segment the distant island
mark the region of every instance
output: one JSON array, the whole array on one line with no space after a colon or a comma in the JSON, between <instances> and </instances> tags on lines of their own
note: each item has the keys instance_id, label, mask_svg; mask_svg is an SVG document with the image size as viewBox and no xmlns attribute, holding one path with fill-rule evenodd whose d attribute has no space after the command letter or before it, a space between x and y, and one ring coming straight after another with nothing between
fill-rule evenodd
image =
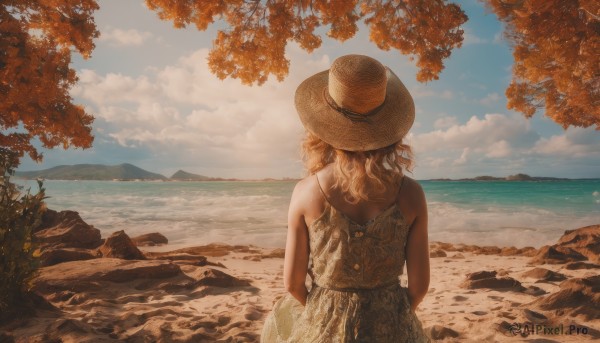
<instances>
[{"instance_id":1,"label":"distant island","mask_svg":"<svg viewBox=\"0 0 600 343\"><path fill-rule=\"evenodd\" d=\"M506 177L481 176L479 176L472 178L450 179L446 178L436 179L431 179L428 181L550 181L571 180L567 178L543 177L531 176L524 174L518 173L520 174L510 175Z\"/></svg>"},{"instance_id":2,"label":"distant island","mask_svg":"<svg viewBox=\"0 0 600 343\"><path fill-rule=\"evenodd\" d=\"M157 173L153 173L128 163L124 163L117 165L111 166L99 164L88 164L66 165L57 166L52 168L36 171L19 171L15 172L15 177L26 179L69 180L88 180L111 181L214 181L287 181L298 180L293 178L273 179L275 178L253 179L244 179L213 177L195 174L180 170L175 173L169 178Z\"/></svg>"},{"instance_id":3,"label":"distant island","mask_svg":"<svg viewBox=\"0 0 600 343\"><path fill-rule=\"evenodd\" d=\"M178 170L169 178L157 173L153 173L128 163L125 163L117 165L111 166L99 164L90 164L62 165L47 169L36 171L16 171L14 176L18 178L29 179L66 180L89 180L112 181L298 181L300 178L291 178L287 177L280 179L271 178L255 179L246 179L213 177L190 173L183 170ZM544 177L530 176L526 174L516 174L505 177L483 176L479 176L472 178L464 178L456 179L442 178L430 179L427 181L548 181L571 180L567 178Z\"/></svg>"},{"instance_id":4,"label":"distant island","mask_svg":"<svg viewBox=\"0 0 600 343\"><path fill-rule=\"evenodd\" d=\"M63 165L38 171L19 171L15 172L15 176L20 178L31 179L66 180L158 180L167 180L166 177L160 174L150 172L128 163L118 165L110 166L99 164L89 164Z\"/></svg>"}]
</instances>

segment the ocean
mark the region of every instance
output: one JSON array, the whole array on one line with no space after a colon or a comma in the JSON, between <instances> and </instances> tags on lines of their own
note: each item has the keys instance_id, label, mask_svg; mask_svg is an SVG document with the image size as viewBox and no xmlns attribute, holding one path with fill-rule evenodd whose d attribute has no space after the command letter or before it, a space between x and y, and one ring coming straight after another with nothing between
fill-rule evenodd
<instances>
[{"instance_id":1,"label":"ocean","mask_svg":"<svg viewBox=\"0 0 600 343\"><path fill-rule=\"evenodd\" d=\"M124 230L130 236L159 231L170 240L167 246L153 248L153 250L165 250L217 242L232 244L252 244L264 247L285 247L288 203L296 181L179 182L67 181L45 180L48 207L55 210L76 210L87 223L101 229L103 238L118 230ZM429 214L429 241L484 245L534 247L555 243L565 230L600 223L600 179L587 180L500 182L492 181L420 181L427 198ZM36 181L12 180L36 193Z\"/></svg>"}]
</instances>

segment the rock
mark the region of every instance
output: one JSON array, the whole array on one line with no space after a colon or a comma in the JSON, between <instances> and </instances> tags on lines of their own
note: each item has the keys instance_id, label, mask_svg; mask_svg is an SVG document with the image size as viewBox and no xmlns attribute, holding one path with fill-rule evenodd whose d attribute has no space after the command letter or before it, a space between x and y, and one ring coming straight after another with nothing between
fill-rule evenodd
<instances>
[{"instance_id":1,"label":"rock","mask_svg":"<svg viewBox=\"0 0 600 343\"><path fill-rule=\"evenodd\" d=\"M506 336L515 336L519 334L520 328L517 323L510 323L506 321L505 321L500 322L502 323L496 324L496 330ZM509 319L513 319L515 318L511 318Z\"/></svg>"},{"instance_id":2,"label":"rock","mask_svg":"<svg viewBox=\"0 0 600 343\"><path fill-rule=\"evenodd\" d=\"M510 277L502 277L498 278L496 277L497 273L496 271L481 271L468 274L464 282L459 286L464 288L471 289L485 288L505 290L521 291L525 291L525 287L522 286L520 282Z\"/></svg>"},{"instance_id":3,"label":"rock","mask_svg":"<svg viewBox=\"0 0 600 343\"><path fill-rule=\"evenodd\" d=\"M527 247L521 248L517 248L513 246L509 247L503 247L500 252L499 255L504 256L530 256L528 257L534 256L537 252L538 251L534 248L529 246Z\"/></svg>"},{"instance_id":4,"label":"rock","mask_svg":"<svg viewBox=\"0 0 600 343\"><path fill-rule=\"evenodd\" d=\"M536 324L540 324L544 323L549 319L544 315L543 314L527 309L523 309L523 313L525 317L529 321Z\"/></svg>"},{"instance_id":5,"label":"rock","mask_svg":"<svg viewBox=\"0 0 600 343\"><path fill-rule=\"evenodd\" d=\"M102 281L121 282L136 281L140 279L161 279L173 277L182 274L182 272L179 266L169 261L155 260L149 260L133 261L111 258L99 258L82 261L75 261L67 262L52 266L41 268L38 276L35 280L35 288L43 293L53 293L57 290L70 290L76 292L83 289L85 290L103 287L97 283Z\"/></svg>"},{"instance_id":6,"label":"rock","mask_svg":"<svg viewBox=\"0 0 600 343\"><path fill-rule=\"evenodd\" d=\"M555 246L544 246L538 250L538 252L528 263L535 264L558 264L575 261L587 260L587 257L573 249L568 247L553 245Z\"/></svg>"},{"instance_id":7,"label":"rock","mask_svg":"<svg viewBox=\"0 0 600 343\"><path fill-rule=\"evenodd\" d=\"M441 249L447 251L456 251L456 249L453 244L449 243L434 241L432 242L430 242L430 250Z\"/></svg>"},{"instance_id":8,"label":"rock","mask_svg":"<svg viewBox=\"0 0 600 343\"><path fill-rule=\"evenodd\" d=\"M207 268L202 274L199 280L197 281L197 285L213 286L220 287L231 287L248 286L250 285L249 281L236 278L219 270L211 268Z\"/></svg>"},{"instance_id":9,"label":"rock","mask_svg":"<svg viewBox=\"0 0 600 343\"><path fill-rule=\"evenodd\" d=\"M499 247L493 246L485 246L477 248L472 252L475 254L481 254L486 255L499 254L501 253L501 249Z\"/></svg>"},{"instance_id":10,"label":"rock","mask_svg":"<svg viewBox=\"0 0 600 343\"><path fill-rule=\"evenodd\" d=\"M565 265L565 269L570 270L589 269L600 269L600 265L596 264L579 261L577 262L572 262Z\"/></svg>"},{"instance_id":11,"label":"rock","mask_svg":"<svg viewBox=\"0 0 600 343\"><path fill-rule=\"evenodd\" d=\"M581 315L587 320L591 320L600 318L600 275L597 275L584 278L575 278L564 281L559 285L560 289L559 291L532 302L531 305L542 310L553 311L558 315L567 315L571 317Z\"/></svg>"},{"instance_id":12,"label":"rock","mask_svg":"<svg viewBox=\"0 0 600 343\"><path fill-rule=\"evenodd\" d=\"M523 248L518 249L519 251L519 255L524 256L531 257L535 256L538 252L538 250L537 249L533 247L528 246Z\"/></svg>"},{"instance_id":13,"label":"rock","mask_svg":"<svg viewBox=\"0 0 600 343\"><path fill-rule=\"evenodd\" d=\"M426 328L425 329L425 330L432 339L437 340L443 340L447 338L455 338L459 336L458 332L450 328L444 326L438 325L433 325L433 326Z\"/></svg>"},{"instance_id":14,"label":"rock","mask_svg":"<svg viewBox=\"0 0 600 343\"><path fill-rule=\"evenodd\" d=\"M574 230L567 230L559 240L557 245L563 247L572 249L583 255L592 262L600 263L600 224L585 227Z\"/></svg>"},{"instance_id":15,"label":"rock","mask_svg":"<svg viewBox=\"0 0 600 343\"><path fill-rule=\"evenodd\" d=\"M455 253L454 255L450 256L450 258L457 259L463 259L466 257L461 253Z\"/></svg>"},{"instance_id":16,"label":"rock","mask_svg":"<svg viewBox=\"0 0 600 343\"><path fill-rule=\"evenodd\" d=\"M35 230L35 236L39 242L42 250L49 247L58 248L84 248L91 249L96 248L102 244L100 231L84 222L76 211L65 211L57 212L49 209L43 214L41 224Z\"/></svg>"},{"instance_id":17,"label":"rock","mask_svg":"<svg viewBox=\"0 0 600 343\"><path fill-rule=\"evenodd\" d=\"M513 246L509 247L505 247L501 248L499 255L504 256L510 256L519 255L519 249Z\"/></svg>"},{"instance_id":18,"label":"rock","mask_svg":"<svg viewBox=\"0 0 600 343\"><path fill-rule=\"evenodd\" d=\"M182 263L183 264L188 264L198 266L204 266L209 264L206 256L186 254L174 254L172 255L164 255L157 258L158 259L168 260Z\"/></svg>"},{"instance_id":19,"label":"rock","mask_svg":"<svg viewBox=\"0 0 600 343\"><path fill-rule=\"evenodd\" d=\"M266 254L261 255L262 258L284 258L285 256L285 249L281 248L278 248L274 249L270 252Z\"/></svg>"},{"instance_id":20,"label":"rock","mask_svg":"<svg viewBox=\"0 0 600 343\"><path fill-rule=\"evenodd\" d=\"M102 246L98 250L102 255L103 257L120 258L130 260L141 260L146 259L142 253L135 245L129 237L123 230L114 232L110 237L108 237Z\"/></svg>"},{"instance_id":21,"label":"rock","mask_svg":"<svg viewBox=\"0 0 600 343\"><path fill-rule=\"evenodd\" d=\"M522 276L536 279L540 281L562 281L568 278L563 274L556 272L543 268L538 267L533 269L532 269L521 274Z\"/></svg>"},{"instance_id":22,"label":"rock","mask_svg":"<svg viewBox=\"0 0 600 343\"><path fill-rule=\"evenodd\" d=\"M462 243L454 246L455 250L455 251L462 252L472 252L476 250L480 249L480 247L475 245L470 245L462 244Z\"/></svg>"},{"instance_id":23,"label":"rock","mask_svg":"<svg viewBox=\"0 0 600 343\"><path fill-rule=\"evenodd\" d=\"M498 278L492 277L494 278L489 278L474 280L469 280L462 283L461 287L469 289L487 288L492 289L499 289L519 291L524 291L525 289L520 282L510 277L504 277Z\"/></svg>"},{"instance_id":24,"label":"rock","mask_svg":"<svg viewBox=\"0 0 600 343\"><path fill-rule=\"evenodd\" d=\"M85 260L93 259L99 257L97 253L94 250L77 248L66 248L58 249L50 248L42 251L40 258L40 264L42 267L70 261Z\"/></svg>"},{"instance_id":25,"label":"rock","mask_svg":"<svg viewBox=\"0 0 600 343\"><path fill-rule=\"evenodd\" d=\"M524 291L523 289L523 293L535 296L538 296L543 295L547 293L546 291L536 286L528 286Z\"/></svg>"},{"instance_id":26,"label":"rock","mask_svg":"<svg viewBox=\"0 0 600 343\"><path fill-rule=\"evenodd\" d=\"M496 275L499 276L505 276L509 275L509 271L504 269L500 269L498 270Z\"/></svg>"},{"instance_id":27,"label":"rock","mask_svg":"<svg viewBox=\"0 0 600 343\"><path fill-rule=\"evenodd\" d=\"M168 239L163 235L157 232L153 232L155 233L151 233L145 234L131 238L131 239L134 243L137 246L152 246L166 244L168 243Z\"/></svg>"},{"instance_id":28,"label":"rock","mask_svg":"<svg viewBox=\"0 0 600 343\"><path fill-rule=\"evenodd\" d=\"M446 257L447 256L446 252L440 249L435 249L430 252L430 258L442 257Z\"/></svg>"},{"instance_id":29,"label":"rock","mask_svg":"<svg viewBox=\"0 0 600 343\"><path fill-rule=\"evenodd\" d=\"M466 279L469 280L477 280L481 279L492 278L496 276L498 272L494 271L478 271L480 272L468 273Z\"/></svg>"}]
</instances>

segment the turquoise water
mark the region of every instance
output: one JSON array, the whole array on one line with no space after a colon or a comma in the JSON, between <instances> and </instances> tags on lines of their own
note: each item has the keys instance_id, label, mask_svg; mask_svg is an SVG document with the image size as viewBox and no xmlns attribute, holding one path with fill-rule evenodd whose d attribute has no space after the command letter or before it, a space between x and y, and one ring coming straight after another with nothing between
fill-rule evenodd
<instances>
[{"instance_id":1,"label":"turquoise water","mask_svg":"<svg viewBox=\"0 0 600 343\"><path fill-rule=\"evenodd\" d=\"M179 247L218 242L233 244L252 244L268 247L285 247L288 204L295 182L124 182L102 181L59 181L47 180L45 184L48 206L55 210L76 209L89 224L101 229L103 237L117 230L124 230L131 235L159 231L170 239L169 249ZM538 246L554 243L565 230L600 223L600 180L582 180L531 182L420 181L425 191L428 203L430 240L483 245L514 246ZM35 182L16 180L21 184L36 190Z\"/></svg>"}]
</instances>

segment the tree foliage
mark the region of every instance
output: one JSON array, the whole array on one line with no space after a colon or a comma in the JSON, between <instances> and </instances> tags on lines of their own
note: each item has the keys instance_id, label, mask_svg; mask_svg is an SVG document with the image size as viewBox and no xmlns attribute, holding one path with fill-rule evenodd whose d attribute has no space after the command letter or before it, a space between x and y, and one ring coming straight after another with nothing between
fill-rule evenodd
<instances>
[{"instance_id":1,"label":"tree foliage","mask_svg":"<svg viewBox=\"0 0 600 343\"><path fill-rule=\"evenodd\" d=\"M528 117L533 116L537 109L544 108L545 114L566 128L570 125L586 127L596 125L596 130L600 128L600 2L596 0L484 0L501 21L505 23L505 35L513 47L513 78L506 92L508 100L507 107L521 112Z\"/></svg>"},{"instance_id":2,"label":"tree foliage","mask_svg":"<svg viewBox=\"0 0 600 343\"><path fill-rule=\"evenodd\" d=\"M421 82L436 79L443 68L443 60L449 56L453 48L460 47L463 40L463 30L459 27L468 19L458 5L442 0L232 0L146 0L147 6L158 13L160 19L173 21L175 27L181 28L193 23L200 30L205 30L217 19L223 19L229 26L225 29L219 30L208 58L209 68L221 79L228 77L238 78L245 84L264 83L271 74L281 80L288 74L289 62L285 56L285 48L289 40L295 42L309 53L321 45L322 39L314 30L323 25L329 25L328 37L342 41L354 36L358 29L357 22L362 19L370 29L370 39L383 50L396 49L405 54L416 57L419 70L416 78Z\"/></svg>"},{"instance_id":3,"label":"tree foliage","mask_svg":"<svg viewBox=\"0 0 600 343\"><path fill-rule=\"evenodd\" d=\"M93 39L99 36L92 15L98 6L95 0L3 0L0 4L0 146L17 153L17 158L21 158L26 152L34 161L41 161L42 156L33 144L33 140L37 138L45 148L51 148L61 145L65 148L72 146L85 148L90 147L93 139L91 132L92 115L86 113L81 106L74 105L68 91L77 81L76 72L69 67L73 48L85 58L89 57L94 47Z\"/></svg>"},{"instance_id":4,"label":"tree foliage","mask_svg":"<svg viewBox=\"0 0 600 343\"><path fill-rule=\"evenodd\" d=\"M34 239L34 228L39 226L45 206L43 200L45 196L41 181L38 182L40 190L37 194L33 195L28 192L24 194L9 180L18 161L16 153L0 147L0 209L0 264L0 314L0 322L10 319L13 315L27 310L26 304L29 300L26 296L30 290L31 286L30 282L34 276L39 264L39 258L36 254L36 243Z\"/></svg>"}]
</instances>

